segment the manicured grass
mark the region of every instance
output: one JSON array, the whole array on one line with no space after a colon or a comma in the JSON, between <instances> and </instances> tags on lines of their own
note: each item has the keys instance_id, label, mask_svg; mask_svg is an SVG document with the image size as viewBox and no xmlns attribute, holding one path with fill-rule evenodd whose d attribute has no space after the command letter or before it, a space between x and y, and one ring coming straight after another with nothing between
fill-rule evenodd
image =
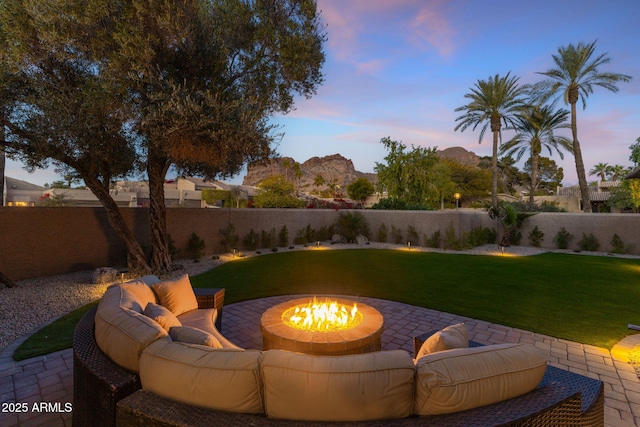
<instances>
[{"instance_id":1,"label":"manicured grass","mask_svg":"<svg viewBox=\"0 0 640 427\"><path fill-rule=\"evenodd\" d=\"M15 361L19 361L72 347L74 329L78 322L82 317L92 306L96 305L98 300L77 309L61 317L55 321L39 330L32 335L22 344L17 348L13 356Z\"/></svg>"},{"instance_id":2,"label":"manicured grass","mask_svg":"<svg viewBox=\"0 0 640 427\"><path fill-rule=\"evenodd\" d=\"M190 278L194 287L225 287L225 304L262 297L289 294L340 294L388 299L474 318L592 345L609 348L629 333L627 323L640 323L640 260L550 253L529 257L483 256L388 250L330 250L326 251L296 251L240 259L222 265L206 273ZM66 315L35 333L16 350L13 359L22 360L71 347L74 328L81 317L97 302L93 302Z\"/></svg>"},{"instance_id":3,"label":"manicured grass","mask_svg":"<svg viewBox=\"0 0 640 427\"><path fill-rule=\"evenodd\" d=\"M392 300L452 313L588 344L609 348L629 333L627 323L640 323L640 260L550 253L530 257L488 256L383 250L330 250L289 252L236 260L192 278L193 287L226 287L225 303L276 295L304 293L318 294L329 293L366 296Z\"/></svg>"}]
</instances>

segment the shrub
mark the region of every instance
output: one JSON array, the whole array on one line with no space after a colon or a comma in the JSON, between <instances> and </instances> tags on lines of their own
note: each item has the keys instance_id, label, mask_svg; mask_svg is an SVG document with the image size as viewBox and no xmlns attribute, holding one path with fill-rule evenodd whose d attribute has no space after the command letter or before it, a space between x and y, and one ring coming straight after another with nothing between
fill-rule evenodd
<instances>
[{"instance_id":1,"label":"shrub","mask_svg":"<svg viewBox=\"0 0 640 427\"><path fill-rule=\"evenodd\" d=\"M587 251L597 251L600 246L598 239L590 232L588 236L583 232L583 237L578 243L580 250Z\"/></svg>"},{"instance_id":2,"label":"shrub","mask_svg":"<svg viewBox=\"0 0 640 427\"><path fill-rule=\"evenodd\" d=\"M387 227L383 222L378 229L378 241L382 243L386 243L387 241L387 237L388 231Z\"/></svg>"},{"instance_id":3,"label":"shrub","mask_svg":"<svg viewBox=\"0 0 640 427\"><path fill-rule=\"evenodd\" d=\"M286 225L284 225L281 229L278 236L279 246L282 247L286 247L289 245L289 241L288 230Z\"/></svg>"},{"instance_id":4,"label":"shrub","mask_svg":"<svg viewBox=\"0 0 640 427\"><path fill-rule=\"evenodd\" d=\"M540 247L543 240L544 234L541 230L538 229L537 224L529 234L529 242L531 246L536 247Z\"/></svg>"},{"instance_id":5,"label":"shrub","mask_svg":"<svg viewBox=\"0 0 640 427\"><path fill-rule=\"evenodd\" d=\"M423 239L425 247L436 248L440 248L442 243L442 239L440 230L436 230L431 236L423 235Z\"/></svg>"},{"instance_id":6,"label":"shrub","mask_svg":"<svg viewBox=\"0 0 640 427\"><path fill-rule=\"evenodd\" d=\"M625 245L625 244L621 238L616 234L614 234L610 243L611 243L612 249L612 253L619 254L626 254L630 252L634 249L634 245Z\"/></svg>"},{"instance_id":7,"label":"shrub","mask_svg":"<svg viewBox=\"0 0 640 427\"><path fill-rule=\"evenodd\" d=\"M218 230L223 238L219 241L225 252L229 252L233 249L237 248L239 241L239 237L236 233L235 226L231 223L229 223L226 228Z\"/></svg>"},{"instance_id":8,"label":"shrub","mask_svg":"<svg viewBox=\"0 0 640 427\"><path fill-rule=\"evenodd\" d=\"M192 256L195 261L199 261L204 254L204 249L206 245L203 239L194 232L193 232L188 240L187 247Z\"/></svg>"},{"instance_id":9,"label":"shrub","mask_svg":"<svg viewBox=\"0 0 640 427\"><path fill-rule=\"evenodd\" d=\"M456 230L451 222L449 226L445 231L445 235L443 241L443 248L451 250L463 250L463 245L462 241L456 234Z\"/></svg>"},{"instance_id":10,"label":"shrub","mask_svg":"<svg viewBox=\"0 0 640 427\"><path fill-rule=\"evenodd\" d=\"M269 248L275 246L276 240L276 232L275 228L273 228L268 232L264 230L261 231L261 247L265 248Z\"/></svg>"},{"instance_id":11,"label":"shrub","mask_svg":"<svg viewBox=\"0 0 640 427\"><path fill-rule=\"evenodd\" d=\"M558 232L554 238L553 240L556 245L557 249L568 249L570 241L572 240L573 236L572 234L567 231L563 226Z\"/></svg>"},{"instance_id":12,"label":"shrub","mask_svg":"<svg viewBox=\"0 0 640 427\"><path fill-rule=\"evenodd\" d=\"M348 242L355 242L357 236L361 235L369 237L369 226L365 217L359 212L347 212L340 214L335 225L336 231L339 234L345 237Z\"/></svg>"},{"instance_id":13,"label":"shrub","mask_svg":"<svg viewBox=\"0 0 640 427\"><path fill-rule=\"evenodd\" d=\"M243 240L243 244L244 248L251 251L255 251L259 246L260 241L260 237L252 228L249 233L245 236Z\"/></svg>"},{"instance_id":14,"label":"shrub","mask_svg":"<svg viewBox=\"0 0 640 427\"><path fill-rule=\"evenodd\" d=\"M317 240L316 238L317 232L308 224L306 227L299 230L294 241L295 244L304 245L312 242Z\"/></svg>"},{"instance_id":15,"label":"shrub","mask_svg":"<svg viewBox=\"0 0 640 427\"><path fill-rule=\"evenodd\" d=\"M407 240L412 246L414 245L418 245L420 244L420 240L419 235L415 228L413 226L409 225L408 224L407 231Z\"/></svg>"},{"instance_id":16,"label":"shrub","mask_svg":"<svg viewBox=\"0 0 640 427\"><path fill-rule=\"evenodd\" d=\"M473 229L468 233L464 233L462 239L462 244L463 248L472 248L490 243L495 243L496 237L496 233L495 229L490 229L487 227L478 227Z\"/></svg>"},{"instance_id":17,"label":"shrub","mask_svg":"<svg viewBox=\"0 0 640 427\"><path fill-rule=\"evenodd\" d=\"M331 225L327 226L323 225L315 233L315 240L318 241L325 241L330 240L334 233L333 230L334 229L333 225Z\"/></svg>"},{"instance_id":18,"label":"shrub","mask_svg":"<svg viewBox=\"0 0 640 427\"><path fill-rule=\"evenodd\" d=\"M402 231L398 228L392 225L391 233L393 240L395 244L403 244L404 242Z\"/></svg>"}]
</instances>

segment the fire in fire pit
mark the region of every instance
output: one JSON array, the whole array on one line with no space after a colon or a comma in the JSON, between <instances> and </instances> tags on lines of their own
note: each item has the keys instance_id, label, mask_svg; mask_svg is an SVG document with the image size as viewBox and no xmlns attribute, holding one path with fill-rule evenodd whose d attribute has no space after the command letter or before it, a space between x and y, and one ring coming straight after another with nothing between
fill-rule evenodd
<instances>
[{"instance_id":1,"label":"fire in fire pit","mask_svg":"<svg viewBox=\"0 0 640 427\"><path fill-rule=\"evenodd\" d=\"M303 330L319 332L326 332L343 330L355 327L361 323L363 318L362 312L358 311L357 304L347 305L339 303L337 300L331 300L327 298L321 301L315 297L307 303L294 306L284 311L282 317L284 323L294 328Z\"/></svg>"},{"instance_id":2,"label":"fire in fire pit","mask_svg":"<svg viewBox=\"0 0 640 427\"><path fill-rule=\"evenodd\" d=\"M335 355L364 353L381 350L381 336L383 329L383 317L376 309L365 304L338 298L330 300L314 297L297 299L276 305L268 309L261 317L261 329L263 336L263 350L281 349L318 355ZM335 325L328 325L324 322L329 319L335 320Z\"/></svg>"}]
</instances>

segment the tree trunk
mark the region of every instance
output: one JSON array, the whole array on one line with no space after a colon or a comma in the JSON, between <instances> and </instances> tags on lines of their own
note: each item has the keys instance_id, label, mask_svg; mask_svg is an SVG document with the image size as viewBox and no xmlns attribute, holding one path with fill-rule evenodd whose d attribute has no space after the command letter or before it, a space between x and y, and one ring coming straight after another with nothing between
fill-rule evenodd
<instances>
[{"instance_id":1,"label":"tree trunk","mask_svg":"<svg viewBox=\"0 0 640 427\"><path fill-rule=\"evenodd\" d=\"M4 124L1 124L0 125L0 207L4 206L4 202L5 196L4 192L5 178L6 158L4 146L5 141ZM2 123L4 123L5 118L3 114L2 119Z\"/></svg>"},{"instance_id":2,"label":"tree trunk","mask_svg":"<svg viewBox=\"0 0 640 427\"><path fill-rule=\"evenodd\" d=\"M150 149L147 170L149 181L151 242L152 246L151 266L154 272L158 274L164 274L171 271L171 260L169 250L166 228L166 209L164 195L164 180L168 169L169 163L165 157L157 154L153 154Z\"/></svg>"},{"instance_id":3,"label":"tree trunk","mask_svg":"<svg viewBox=\"0 0 640 427\"><path fill-rule=\"evenodd\" d=\"M7 276L0 271L0 283L6 284L5 285L9 288L11 288L18 287L16 283L14 282Z\"/></svg>"},{"instance_id":4,"label":"tree trunk","mask_svg":"<svg viewBox=\"0 0 640 427\"><path fill-rule=\"evenodd\" d=\"M586 178L585 168L577 133L577 126L576 103L575 101L571 103L571 125L573 141L573 152L576 165L576 169L581 195L583 212L588 213L592 212L589 190Z\"/></svg>"},{"instance_id":5,"label":"tree trunk","mask_svg":"<svg viewBox=\"0 0 640 427\"><path fill-rule=\"evenodd\" d=\"M127 260L129 271L137 275L146 275L152 272L146 260L144 252L123 218L116 203L109 194L108 189L105 189L101 183L95 179L89 179L85 177L85 182L87 186L100 201L106 211L108 220L118 236L122 241L127 251Z\"/></svg>"},{"instance_id":6,"label":"tree trunk","mask_svg":"<svg viewBox=\"0 0 640 427\"><path fill-rule=\"evenodd\" d=\"M493 147L492 170L492 189L491 198L493 207L497 207L498 203L497 188L498 190L498 145L501 126L500 120L500 116L497 114L492 114L491 119L491 130L493 133Z\"/></svg>"},{"instance_id":7,"label":"tree trunk","mask_svg":"<svg viewBox=\"0 0 640 427\"><path fill-rule=\"evenodd\" d=\"M538 166L539 160L539 154L535 150L532 154L531 169L531 186L529 200L530 205L532 208L535 202L534 196L537 185Z\"/></svg>"}]
</instances>

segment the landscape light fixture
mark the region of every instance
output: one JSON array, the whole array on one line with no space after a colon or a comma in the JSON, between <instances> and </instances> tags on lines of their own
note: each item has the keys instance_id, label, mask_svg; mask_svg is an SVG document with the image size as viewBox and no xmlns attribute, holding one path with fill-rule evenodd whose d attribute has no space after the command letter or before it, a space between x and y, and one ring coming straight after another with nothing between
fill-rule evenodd
<instances>
[{"instance_id":1,"label":"landscape light fixture","mask_svg":"<svg viewBox=\"0 0 640 427\"><path fill-rule=\"evenodd\" d=\"M459 205L459 201L461 197L461 194L457 192L454 195L454 197L456 201L456 211L458 211Z\"/></svg>"}]
</instances>

